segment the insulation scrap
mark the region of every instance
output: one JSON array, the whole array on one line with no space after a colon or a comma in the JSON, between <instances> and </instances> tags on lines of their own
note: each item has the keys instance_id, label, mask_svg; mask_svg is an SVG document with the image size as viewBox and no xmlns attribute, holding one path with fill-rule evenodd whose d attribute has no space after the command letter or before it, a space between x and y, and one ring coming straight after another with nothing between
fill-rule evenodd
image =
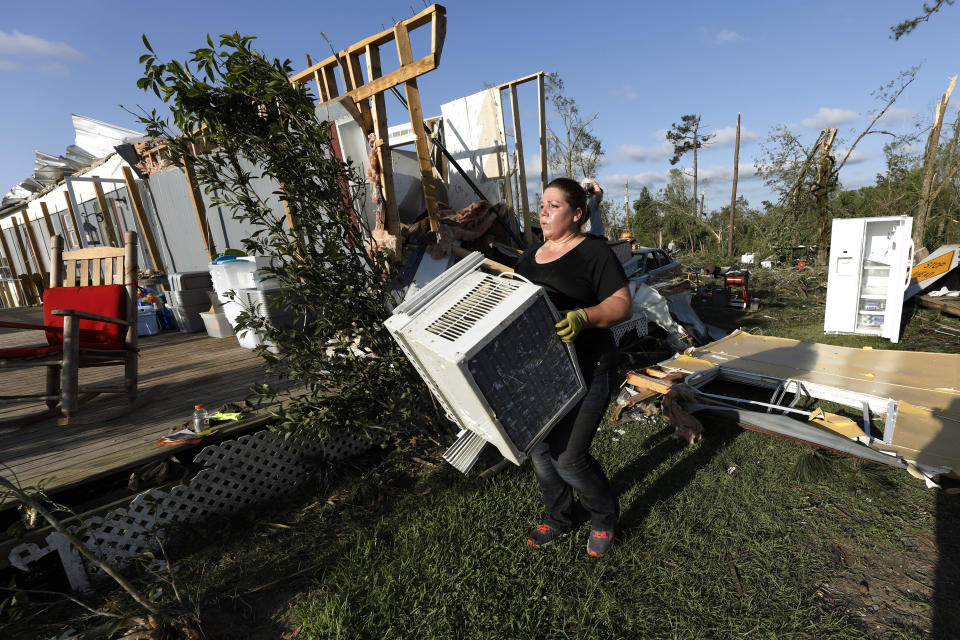
<instances>
[{"instance_id":1,"label":"insulation scrap","mask_svg":"<svg viewBox=\"0 0 960 640\"><path fill-rule=\"evenodd\" d=\"M385 228L385 217L382 198L380 181L381 169L378 139L374 133L368 134L368 141L370 148L370 153L368 161L368 166L366 170L366 178L370 187L370 192L373 203L377 206L376 213L376 230L381 230Z\"/></svg>"},{"instance_id":2,"label":"insulation scrap","mask_svg":"<svg viewBox=\"0 0 960 640\"><path fill-rule=\"evenodd\" d=\"M474 240L483 236L490 228L497 217L496 207L484 200L473 203L458 211L447 209L440 209L440 224L437 243L428 248L429 255L436 259L440 259L450 254L453 242L460 240Z\"/></svg>"}]
</instances>

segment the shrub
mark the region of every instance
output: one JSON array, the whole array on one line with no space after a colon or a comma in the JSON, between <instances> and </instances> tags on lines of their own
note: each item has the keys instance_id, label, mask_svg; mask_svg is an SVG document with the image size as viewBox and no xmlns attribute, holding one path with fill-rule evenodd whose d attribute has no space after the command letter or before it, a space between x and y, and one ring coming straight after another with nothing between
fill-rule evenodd
<instances>
[{"instance_id":1,"label":"shrub","mask_svg":"<svg viewBox=\"0 0 960 640\"><path fill-rule=\"evenodd\" d=\"M192 162L199 183L237 219L252 223L256 230L242 242L247 253L271 258L267 273L278 278L283 291L276 303L297 318L295 328L278 328L252 314L241 316L240 326L263 331L265 340L276 345L277 354L257 346L269 373L300 383L283 392L263 382L254 391L270 399L286 396L278 425L288 431L305 431L321 435L343 430L362 430L385 423L408 428L431 428L422 409L429 406L426 388L385 329L390 271L389 255L368 250L369 231L358 207L361 181L354 166L342 162L334 154L327 123L315 118L314 100L305 86L289 82L290 61L269 60L251 47L252 36L222 35L218 49L208 35L207 46L193 51L188 62L161 62L144 36L147 53L140 57L146 71L137 86L146 91L152 90L170 106L166 118L154 111L139 118L153 137L167 139L170 161L178 167ZM278 215L269 205L270 194L282 200L288 215Z\"/></svg>"}]
</instances>

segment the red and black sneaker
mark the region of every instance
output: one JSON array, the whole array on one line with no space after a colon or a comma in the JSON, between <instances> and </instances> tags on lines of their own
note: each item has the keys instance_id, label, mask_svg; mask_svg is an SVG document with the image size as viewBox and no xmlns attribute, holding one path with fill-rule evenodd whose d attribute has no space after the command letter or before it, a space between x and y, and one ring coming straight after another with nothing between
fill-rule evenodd
<instances>
[{"instance_id":1,"label":"red and black sneaker","mask_svg":"<svg viewBox=\"0 0 960 640\"><path fill-rule=\"evenodd\" d=\"M527 537L527 544L536 549L550 545L558 539L566 535L568 532L557 529L546 524L540 524L531 531Z\"/></svg>"},{"instance_id":2,"label":"red and black sneaker","mask_svg":"<svg viewBox=\"0 0 960 640\"><path fill-rule=\"evenodd\" d=\"M596 529L592 529L587 542L587 555L594 557L599 558L609 551L614 541L614 533L612 530Z\"/></svg>"}]
</instances>

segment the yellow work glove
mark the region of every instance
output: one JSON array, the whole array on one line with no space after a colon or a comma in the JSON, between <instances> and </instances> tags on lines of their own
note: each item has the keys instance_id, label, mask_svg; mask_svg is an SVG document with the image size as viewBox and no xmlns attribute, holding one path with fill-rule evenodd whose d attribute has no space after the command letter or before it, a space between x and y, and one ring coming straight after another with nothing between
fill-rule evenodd
<instances>
[{"instance_id":1,"label":"yellow work glove","mask_svg":"<svg viewBox=\"0 0 960 640\"><path fill-rule=\"evenodd\" d=\"M554 325L557 330L557 334L563 342L568 343L573 342L582 330L588 327L589 321L587 314L583 309L574 309L576 310L560 311L561 321Z\"/></svg>"}]
</instances>

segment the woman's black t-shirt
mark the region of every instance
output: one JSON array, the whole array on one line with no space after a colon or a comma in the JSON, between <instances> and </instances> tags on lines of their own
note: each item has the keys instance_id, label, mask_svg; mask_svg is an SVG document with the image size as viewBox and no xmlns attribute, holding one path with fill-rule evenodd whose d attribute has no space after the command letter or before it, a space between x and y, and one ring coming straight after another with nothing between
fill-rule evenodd
<instances>
[{"instance_id":1,"label":"woman's black t-shirt","mask_svg":"<svg viewBox=\"0 0 960 640\"><path fill-rule=\"evenodd\" d=\"M595 306L628 283L625 273L620 263L603 240L587 237L581 243L556 260L543 264L538 264L534 257L542 243L531 247L522 255L515 269L518 274L543 287L556 308L562 311ZM610 329L588 328L581 332L574 343L580 366L585 377L591 379L595 373L607 370L615 364L616 346Z\"/></svg>"}]
</instances>

